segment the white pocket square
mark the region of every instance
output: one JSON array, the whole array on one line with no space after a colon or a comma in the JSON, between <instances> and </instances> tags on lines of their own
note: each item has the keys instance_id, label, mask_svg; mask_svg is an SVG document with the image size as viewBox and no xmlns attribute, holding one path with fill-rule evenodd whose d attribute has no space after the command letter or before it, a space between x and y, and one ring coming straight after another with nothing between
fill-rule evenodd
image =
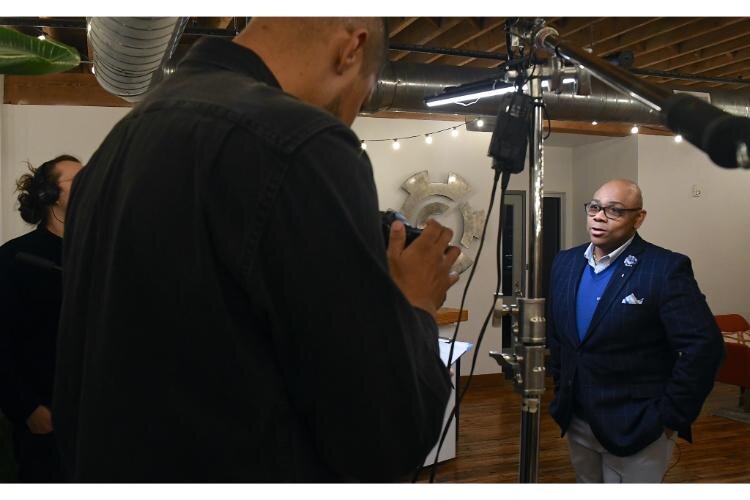
<instances>
[{"instance_id":1,"label":"white pocket square","mask_svg":"<svg viewBox=\"0 0 750 500\"><path fill-rule=\"evenodd\" d=\"M622 301L623 304L643 304L644 300L644 298L638 299L632 292L631 294L624 298Z\"/></svg>"}]
</instances>

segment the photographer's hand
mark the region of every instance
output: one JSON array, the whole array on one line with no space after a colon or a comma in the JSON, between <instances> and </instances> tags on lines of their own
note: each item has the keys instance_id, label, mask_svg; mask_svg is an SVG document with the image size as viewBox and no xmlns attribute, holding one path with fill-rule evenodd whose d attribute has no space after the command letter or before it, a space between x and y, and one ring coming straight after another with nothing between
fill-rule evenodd
<instances>
[{"instance_id":1,"label":"photographer's hand","mask_svg":"<svg viewBox=\"0 0 750 500\"><path fill-rule=\"evenodd\" d=\"M452 231L433 220L428 220L423 232L412 244L405 248L406 235L404 225L399 221L394 221L392 225L387 253L390 275L412 306L423 309L436 318L438 309L445 300L447 290L458 281L459 275L449 271L460 254L460 249L449 245L453 235Z\"/></svg>"}]
</instances>

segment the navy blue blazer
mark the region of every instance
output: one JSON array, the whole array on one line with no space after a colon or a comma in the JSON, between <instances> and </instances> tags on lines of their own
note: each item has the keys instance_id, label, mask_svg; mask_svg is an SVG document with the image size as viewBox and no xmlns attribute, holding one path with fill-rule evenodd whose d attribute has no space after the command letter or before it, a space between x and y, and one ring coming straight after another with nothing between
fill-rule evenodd
<instances>
[{"instance_id":1,"label":"navy blue blazer","mask_svg":"<svg viewBox=\"0 0 750 500\"><path fill-rule=\"evenodd\" d=\"M580 411L601 444L610 452L618 456L629 456L641 450L660 437L665 427L676 430L681 437L691 441L691 426L713 386L714 377L724 354L723 338L712 314L694 278L689 257L650 244L636 235L631 244L613 265L617 267L598 305L584 340L579 342L576 318L576 298L579 282L587 262L584 254L587 244L558 253L553 263L547 305L548 345L551 351L550 368L555 386L555 395L549 411L565 433L572 419L575 397ZM622 303L630 293L643 300L641 304Z\"/></svg>"}]
</instances>

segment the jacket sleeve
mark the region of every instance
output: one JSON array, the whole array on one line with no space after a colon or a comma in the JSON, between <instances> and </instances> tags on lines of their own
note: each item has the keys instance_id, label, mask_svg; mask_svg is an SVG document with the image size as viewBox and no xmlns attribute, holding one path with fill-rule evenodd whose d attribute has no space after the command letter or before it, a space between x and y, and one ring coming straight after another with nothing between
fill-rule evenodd
<instances>
[{"instance_id":1,"label":"jacket sleeve","mask_svg":"<svg viewBox=\"0 0 750 500\"><path fill-rule=\"evenodd\" d=\"M274 200L262 238L261 260L255 272L267 297L269 321L274 327L274 341L282 350L279 356L299 410L310 428L316 449L327 466L343 477L361 481L395 480L419 467L437 441L450 391L450 377L439 357L436 323L428 313L412 307L389 276L371 165L351 132L342 127L317 134L290 159L285 177Z\"/></svg>"},{"instance_id":2,"label":"jacket sleeve","mask_svg":"<svg viewBox=\"0 0 750 500\"><path fill-rule=\"evenodd\" d=\"M687 257L680 255L668 272L660 305L660 317L666 331L670 348L677 357L664 396L657 402L663 426L679 431L686 431L697 417L706 398L713 386L715 376L724 354L723 338L703 295L695 281L690 261Z\"/></svg>"}]
</instances>

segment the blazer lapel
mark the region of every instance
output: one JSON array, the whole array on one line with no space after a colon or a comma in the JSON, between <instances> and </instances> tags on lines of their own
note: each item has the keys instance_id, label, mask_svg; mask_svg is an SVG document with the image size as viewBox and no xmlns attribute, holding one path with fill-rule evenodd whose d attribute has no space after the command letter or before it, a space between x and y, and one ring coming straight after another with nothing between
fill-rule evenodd
<instances>
[{"instance_id":1,"label":"blazer lapel","mask_svg":"<svg viewBox=\"0 0 750 500\"><path fill-rule=\"evenodd\" d=\"M596 309L586 335L581 343L585 343L590 337L607 312L618 297L625 284L632 275L638 265L637 261L632 266L625 265L625 261L629 255L639 255L645 247L644 242L637 233L634 239L618 260L619 261L612 277Z\"/></svg>"},{"instance_id":2,"label":"blazer lapel","mask_svg":"<svg viewBox=\"0 0 750 500\"><path fill-rule=\"evenodd\" d=\"M573 255L572 271L569 275L569 281L565 292L568 299L568 324L566 330L572 341L575 346L579 346L580 342L577 327L577 293L581 279L582 274L585 268L588 264L588 260L584 256L582 252Z\"/></svg>"}]
</instances>

